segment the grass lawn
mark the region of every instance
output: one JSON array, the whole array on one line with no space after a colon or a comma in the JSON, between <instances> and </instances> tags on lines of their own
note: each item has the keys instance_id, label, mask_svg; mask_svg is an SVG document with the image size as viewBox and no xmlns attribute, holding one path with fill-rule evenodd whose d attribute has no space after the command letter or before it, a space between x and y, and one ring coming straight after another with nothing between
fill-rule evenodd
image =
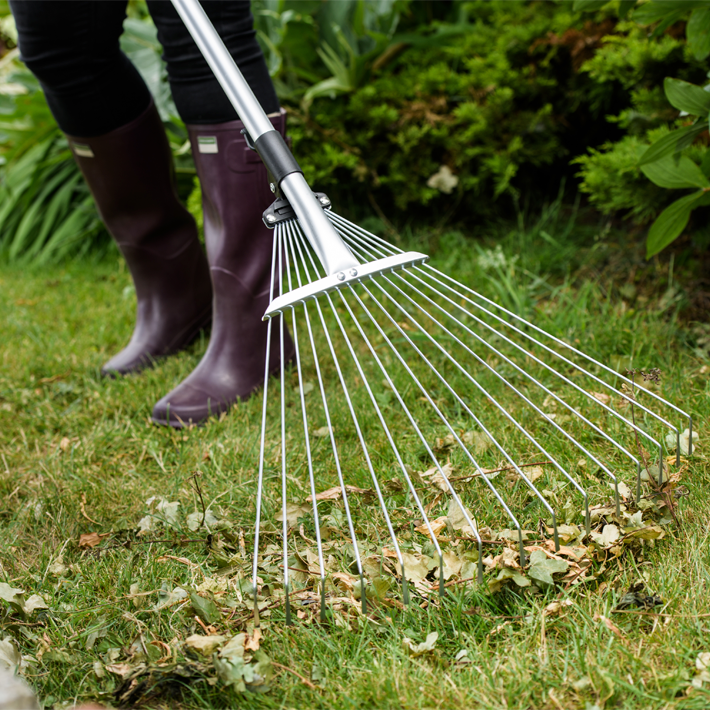
<instances>
[{"instance_id":1,"label":"grass lawn","mask_svg":"<svg viewBox=\"0 0 710 710\"><path fill-rule=\"evenodd\" d=\"M318 623L318 595L312 587L313 524L305 508L290 537L294 625L285 626L278 514L282 486L277 421L269 424L259 601L262 639L254 639L250 580L261 408L258 395L205 427L178 432L150 424L151 406L194 368L206 346L206 339L136 378L103 379L98 368L130 338L134 305L129 276L115 257L38 271L0 266L0 564L2 636L23 655L22 671L47 707L68 707L92 698L108 706L304 708L400 707L413 708L705 708L710 706L710 674L698 666L710 650L710 473L705 446L710 399L710 362L676 318L683 297L667 264L643 265L625 243L594 239L596 228L568 223L554 209L530 227L497 226L486 248L455 233L410 239L408 244L434 254L433 264L616 369L661 369L660 394L691 414L699 439L692 457L668 458L673 513L657 516L663 538L649 541L627 535L614 546L585 535L565 539L589 563L577 581L554 570L555 584L530 584L529 569L521 569L525 587L505 578L499 554L517 549L503 531L510 523L466 482L457 489L487 531L485 583L467 581L459 568L441 600L431 574L411 585L412 603L403 607L399 587L384 572L382 548L390 543L376 500L351 496L358 537L368 563L368 615L362 616L341 500L319 504L328 555L328 624ZM539 427L546 447L590 488L590 505L610 506L592 521L595 532L629 520L616 519L609 482L553 431ZM425 536L415 531L418 515L405 490L393 484L385 491L398 538L413 556L433 558ZM503 473L497 480L523 523L540 544L550 537L548 515ZM580 503L569 486L546 472L541 482L567 528L583 525ZM301 460L286 481L287 501L303 505L311 488ZM520 463L536 460L504 420L488 416ZM367 424L383 482L394 479L383 435ZM458 562L476 562L476 547L447 530L441 536ZM636 470L592 436L621 479L634 491ZM432 518L447 516L448 498L423 482L422 495ZM411 471L426 469L419 451L401 435ZM332 467L317 471L317 491L337 484ZM490 447L482 453L482 464L493 469L502 457ZM354 469L347 482L369 489L366 473ZM295 400L297 382L295 370L286 374L287 395ZM423 430L431 443L447 432L427 423ZM455 476L470 473L464 461L450 454ZM661 437L654 422L638 413L641 428ZM514 413L518 406L503 387L497 396ZM461 413L451 410L457 430L466 429ZM298 448L296 424L290 424L288 441ZM601 418L597 422L614 437L620 431ZM654 501L654 487L645 481L641 493ZM617 608L633 584L638 595ZM210 514L204 528L201 495ZM605 277L615 263L616 284ZM384 392L381 407L393 405Z\"/></svg>"}]
</instances>

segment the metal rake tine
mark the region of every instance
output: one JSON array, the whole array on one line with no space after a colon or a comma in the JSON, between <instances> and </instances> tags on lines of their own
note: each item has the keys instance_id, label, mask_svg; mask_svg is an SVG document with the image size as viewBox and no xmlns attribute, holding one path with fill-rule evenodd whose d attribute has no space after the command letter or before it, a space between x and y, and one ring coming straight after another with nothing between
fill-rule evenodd
<instances>
[{"instance_id":1,"label":"metal rake tine","mask_svg":"<svg viewBox=\"0 0 710 710\"><path fill-rule=\"evenodd\" d=\"M463 289L509 316L531 328L542 335L549 338L558 345L567 349L604 370L611 375L620 379L627 384L634 385L633 381L624 375L617 372L608 366L537 326L482 295L457 282L446 274L432 267L427 266L427 270L431 271L452 282ZM645 389L645 393L663 405L668 407L688 420L689 429L692 425L692 419L689 414L656 393ZM674 426L651 410L644 410L672 430L677 430ZM615 389L615 391L630 402L631 398ZM599 382L607 387L611 387L602 381ZM522 333L529 339L533 339L529 335ZM544 347L539 341L535 341ZM578 365L574 366L580 369Z\"/></svg>"},{"instance_id":2,"label":"metal rake tine","mask_svg":"<svg viewBox=\"0 0 710 710\"><path fill-rule=\"evenodd\" d=\"M290 592L288 554L287 492L287 473L285 403L285 369L283 365L285 361L284 342L284 318L283 313L279 319L280 337L280 361L282 365L280 369L280 379L281 389L280 393L281 413L281 426L282 492L282 520L284 585L286 625L291 625ZM284 274L283 263L284 260L288 269L288 256L284 245L280 243L278 255L279 263L279 273ZM283 278L280 278L279 294L283 294ZM299 358L298 350L295 357Z\"/></svg>"},{"instance_id":3,"label":"metal rake tine","mask_svg":"<svg viewBox=\"0 0 710 710\"><path fill-rule=\"evenodd\" d=\"M561 373L530 352L527 351L504 334L473 314L455 301L434 288L425 281L412 273L412 277L430 289L470 317L478 323L489 330L526 356L530 358L577 391L597 406L601 407L615 418L625 424L637 434L645 438L659 449L659 476L662 476L662 444L649 434L635 424L595 397ZM436 307L454 320L475 337L488 346L487 342L462 323L452 315L448 313L438 304L424 295L420 290L414 289ZM495 352L512 364L513 363L495 348ZM586 376L595 377L585 370L581 370ZM617 441L613 443L617 448L624 449ZM563 361L570 362L565 358L557 354ZM584 418L578 411L576 415L580 418ZM513 330L518 330L512 325ZM413 285L407 284L413 289ZM658 415L654 415L658 419ZM636 460L632 455L632 459Z\"/></svg>"},{"instance_id":4,"label":"metal rake tine","mask_svg":"<svg viewBox=\"0 0 710 710\"><path fill-rule=\"evenodd\" d=\"M505 321L499 316L471 300L455 289L430 275L423 269L417 268L435 282L463 298L477 308L520 335L531 341L570 366L579 371L600 385L612 391L617 395L638 408L674 432L679 436L679 430L669 422L657 413L641 404L573 361L526 333L516 326ZM526 351L523 351L537 362L575 388L593 404L600 406L638 433L645 437L660 449L662 458L662 445L633 423L583 389L579 387L563 376L557 371ZM478 320L483 324L517 348L523 350L521 346L514 342L485 322ZM610 372L615 372L601 363L573 348L567 346L577 353L581 354L588 360ZM477 319L461 305L452 300L456 307L471 317ZM639 389L633 382L619 373L614 374ZM439 295L446 299L445 295L426 282L422 281ZM657 400L674 408L670 403L656 395ZM555 342L565 342L547 334ZM528 322L522 321L536 330L540 330ZM441 273L427 266L427 270ZM464 285L458 284L462 288L469 290ZM656 394L645 390L646 394ZM487 301L483 296L475 295Z\"/></svg>"},{"instance_id":5,"label":"metal rake tine","mask_svg":"<svg viewBox=\"0 0 710 710\"><path fill-rule=\"evenodd\" d=\"M620 379L627 384L636 385L632 380L578 349L486 297L428 264L425 268L415 267L420 271L432 272L438 275L474 296L552 341L602 369L614 377ZM329 219L341 228L350 232L351 238L364 242L382 254L402 253L402 250L334 213L328 212ZM692 416L656 393L648 390L643 390L647 395L663 405L668 407L687 420L689 429L692 434ZM586 370L575 363L568 361L574 368L583 372L605 387L612 390L631 404L631 398ZM670 429L676 431L679 438L679 430L656 413L636 403L637 406ZM562 358L560 354L553 350L523 331L516 329L518 333L547 349L553 355ZM494 317L500 322L507 323L487 309L463 296L469 302L476 307ZM436 280L440 284L460 295L455 289ZM692 453L692 440L689 447L689 454Z\"/></svg>"},{"instance_id":6,"label":"metal rake tine","mask_svg":"<svg viewBox=\"0 0 710 710\"><path fill-rule=\"evenodd\" d=\"M329 430L329 435L334 454L338 478L343 496L343 500L350 533L353 544L353 548L361 585L362 612L366 614L366 594L362 564L347 493L347 488L345 484L338 454L326 396L318 359L315 352L314 340L312 340L314 351L314 359L318 375L321 394ZM344 382L333 344L318 299L314 299L319 317L340 381ZM292 225L295 240L307 278L311 278L301 245L305 239L296 221ZM307 246L304 251L309 257L313 261ZM350 404L350 411L356 422L354 410ZM314 272L318 273L317 267L313 264Z\"/></svg>"},{"instance_id":7,"label":"metal rake tine","mask_svg":"<svg viewBox=\"0 0 710 710\"><path fill-rule=\"evenodd\" d=\"M592 395L530 353L526 351L519 345L484 321L463 308L462 305L457 303L433 287L427 282L413 274L411 275L425 286L439 295L456 308L463 311L467 315L472 318L478 323L502 338L512 346L524 354L525 356L530 357L578 391L586 398L596 405L601 406L615 417L629 426L635 431L645 437L655 445L660 447L660 443L637 426L597 399ZM501 357L527 377L532 380L549 394L559 401L575 415L583 419L583 416L567 403L552 392L502 353L496 349L440 306L408 282L399 274L395 274L420 295L425 298L436 307L475 337L486 346L494 350ZM619 444L612 439L607 437L611 443L622 450L636 462L639 461ZM600 383L616 392L618 392L613 387L595 377L590 373L582 369L582 371ZM348 224L342 228L351 232L363 231L355 225ZM654 413L649 411L654 416L666 425L678 433L674 427ZM581 368L573 362L564 360L577 369ZM493 314L490 314L505 325L509 325ZM358 241L363 241L363 238L358 239L356 235L351 235ZM456 293L458 292L448 286L444 287ZM339 218L339 226L345 221ZM599 429L599 433L606 437L606 435ZM585 419L590 426L594 426L592 423ZM416 267L418 271L422 271L422 267ZM559 354L551 351L554 354L563 359ZM523 335L524 333L514 328L518 332ZM472 304L481 309L480 305ZM346 237L347 233L340 233ZM488 312L485 308L480 310ZM385 276L390 283L392 281ZM419 307L419 303L414 305ZM624 396L622 392L618 394Z\"/></svg>"},{"instance_id":8,"label":"metal rake tine","mask_svg":"<svg viewBox=\"0 0 710 710\"><path fill-rule=\"evenodd\" d=\"M634 400L629 396L585 369L521 330L512 325L479 304L472 301L456 290L431 276L428 272L436 273L453 284L501 311L576 354L630 385L635 386L633 381L579 350L535 325L455 280L446 274L428 265L415 268L446 288L461 296L475 307L511 328L524 337L541 346L550 353L566 362L577 370L634 405L676 433L677 450L676 465L680 465L680 431L657 413ZM340 216L329 213L330 218L340 229L342 236L348 241L348 236L360 243L364 242L381 254L393 254L401 251L380 238L351 223ZM642 390L648 395L687 419L690 436L689 455L692 454L692 417L687 413L655 393L647 390ZM660 452L659 459L662 458L662 446L657 442ZM662 466L659 462L659 477L662 476ZM584 395L591 399L591 395L583 391ZM629 425L633 425L629 420L622 418Z\"/></svg>"},{"instance_id":9,"label":"metal rake tine","mask_svg":"<svg viewBox=\"0 0 710 710\"><path fill-rule=\"evenodd\" d=\"M483 387L435 338L394 299L385 291L379 283L375 282L382 292L417 328L482 394L488 400L542 453L549 458L551 462L580 493L585 501L585 527L588 534L590 515L587 493L559 462L538 442L536 438L521 425L490 392ZM534 492L540 500L541 497L537 489L492 435L470 408L452 388L421 352L376 298L370 294L372 299L398 329L402 335L428 364L432 370L452 393L459 403L493 442L513 467L521 478ZM569 434L563 430L540 410L534 404L473 351L471 350L446 328L441 327L447 334L459 343L475 357L477 361L498 377L525 401L533 407L579 448L595 460L592 454ZM554 537L556 549L559 549L556 521L556 515L552 511ZM616 480L613 475L601 464L603 468ZM436 324L442 326L436 319L432 318ZM551 510L545 500L544 505ZM392 285L401 292L397 285ZM365 287L366 292L370 293L369 289ZM425 310L420 310L429 316Z\"/></svg>"},{"instance_id":10,"label":"metal rake tine","mask_svg":"<svg viewBox=\"0 0 710 710\"><path fill-rule=\"evenodd\" d=\"M377 403L357 359L353 354L363 381L366 385L369 395L388 438L409 488L428 530L430 537L439 557L440 569L440 596L444 595L443 574L443 553L431 526L430 520L407 471L398 449L395 444ZM445 480L448 480L445 473L400 395L398 391L372 345L360 326L359 322L354 318L347 302L344 303L354 322L370 351L387 380L435 465ZM453 493L461 507L462 512L471 526L477 540L478 552L478 580L481 584L483 580L482 557L482 542L476 526L472 524L458 498L452 488ZM403 560L397 547L401 567L403 571L403 598L408 599L407 582ZM379 493L379 487L375 478L375 485Z\"/></svg>"},{"instance_id":11,"label":"metal rake tine","mask_svg":"<svg viewBox=\"0 0 710 710\"><path fill-rule=\"evenodd\" d=\"M511 464L552 516L556 549L559 549L556 520L556 515L554 511L545 499L524 474L491 433L473 413L461 398L446 381L436 368L413 342L399 325L374 297L367 287L363 287L370 297L378 304L385 315L429 368L434 373L491 440L496 447ZM374 324L414 381L430 402L465 454L478 470L501 503L502 499L494 486L485 475L463 442L438 407L433 403L424 387L378 323L362 300L355 294L360 305ZM520 545L521 564L524 564L525 557L521 527L517 523Z\"/></svg>"},{"instance_id":12,"label":"metal rake tine","mask_svg":"<svg viewBox=\"0 0 710 710\"><path fill-rule=\"evenodd\" d=\"M473 532L477 542L478 552L478 581L482 583L482 541L478 532L477 527L469 517L458 496L450 483L446 474L416 422L416 420L407 406L369 339L354 315L342 291L338 291L350 316L357 328L394 394L442 477L445 481ZM443 576L443 554L433 531L427 514L415 489L397 448L381 416L378 405L368 385L366 386L386 430L390 444L397 458L410 490L422 515L440 560L440 595L444 595ZM359 301L357 294L349 287Z\"/></svg>"},{"instance_id":13,"label":"metal rake tine","mask_svg":"<svg viewBox=\"0 0 710 710\"><path fill-rule=\"evenodd\" d=\"M321 599L320 617L322 622L326 620L324 600L325 592L325 569L316 495L315 481L308 425L308 420L305 401L304 383L302 369L295 309L292 309L292 335L297 354L296 362L298 375L300 397L307 461L313 508L314 521L320 573ZM288 221L285 226L286 239L288 243L287 254L290 247L299 286L301 282L300 273L298 269L296 256L293 247L290 226ZM287 270L287 276L290 290L292 289L291 270ZM310 335L310 323L305 303L304 308Z\"/></svg>"},{"instance_id":14,"label":"metal rake tine","mask_svg":"<svg viewBox=\"0 0 710 710\"><path fill-rule=\"evenodd\" d=\"M385 291L375 279L377 285L386 297L390 299L403 314L414 323L421 332L509 419L537 448L552 460L552 462L582 495L585 502L585 529L590 532L590 517L587 494L562 466L558 463L554 457L546 451L532 435L514 419L496 399L488 392L438 343L430 335L402 306ZM543 417L580 448L584 453L588 455L607 472L615 483L617 510L619 506L618 495L618 483L615 476L584 447L554 422L513 386L469 348L449 330L433 317L391 281L390 277L383 275L386 280L420 310L433 320L438 325L451 337L464 347L515 392L538 411ZM428 363L446 387L450 389L461 405L494 442L496 446L511 463L521 478L550 511L553 519L553 526L555 545L559 549L559 544L555 514L536 488L523 473L488 430L479 420L432 365ZM401 333L412 345L421 354L405 333ZM406 281L401 274L397 273L398 278ZM401 331L397 323L391 319L395 326ZM373 297L375 301L382 308L381 304ZM490 345L483 340L484 345Z\"/></svg>"},{"instance_id":15,"label":"metal rake tine","mask_svg":"<svg viewBox=\"0 0 710 710\"><path fill-rule=\"evenodd\" d=\"M391 285L478 361L482 365L522 399L559 432L606 472L614 482L617 493L617 509L618 507L618 479L609 468L568 432L561 427L548 415L482 358L451 331L387 277L383 276ZM445 356L502 411L506 411L490 393L485 390L440 344L435 341L421 325L382 289L383 293L398 307ZM498 355L508 360L487 342L453 316L448 316L477 339L484 345L490 348ZM400 274L396 274L397 278L403 281L414 290L442 310L437 304L429 299L404 279ZM564 469L560 468L565 477L582 492L579 486ZM582 415L575 411L580 419L596 430L596 426ZM639 463L637 459L620 445L617 446L635 462ZM508 362L526 375L512 360ZM533 377L535 383L545 390L549 391Z\"/></svg>"},{"instance_id":16,"label":"metal rake tine","mask_svg":"<svg viewBox=\"0 0 710 710\"><path fill-rule=\"evenodd\" d=\"M344 377L326 328L319 302L315 300L320 315L332 355L345 397L366 461L388 529L401 567L404 572L404 562L394 530L379 486L365 441L350 396ZM355 357L350 341L328 294L325 294L340 326L341 332L353 357ZM364 583L361 582L362 589L363 611L365 611L365 592ZM361 375L366 384L366 379L361 370ZM345 498L346 492L343 484L343 494ZM404 591L406 595L406 582L404 582ZM306 272L309 272L306 265Z\"/></svg>"},{"instance_id":17,"label":"metal rake tine","mask_svg":"<svg viewBox=\"0 0 710 710\"><path fill-rule=\"evenodd\" d=\"M267 325L267 337L266 346L262 412L261 434L259 464L257 484L256 517L254 547L252 575L252 582L254 602L254 620L255 628L260 627L260 621L257 598L258 556L260 537L260 526L263 490L263 482L265 451L267 407L268 384L270 379L269 364L269 355L271 346L272 328L272 320L270 319ZM280 228L276 228L274 232L272 251L272 258L270 288L270 300L273 299L277 251L280 240Z\"/></svg>"}]
</instances>

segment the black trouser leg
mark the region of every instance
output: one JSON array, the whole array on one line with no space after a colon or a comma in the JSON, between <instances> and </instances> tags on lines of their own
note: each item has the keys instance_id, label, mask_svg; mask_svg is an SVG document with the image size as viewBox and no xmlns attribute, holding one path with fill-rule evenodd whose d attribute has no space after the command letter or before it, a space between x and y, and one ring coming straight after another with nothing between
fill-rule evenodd
<instances>
[{"instance_id":1,"label":"black trouser leg","mask_svg":"<svg viewBox=\"0 0 710 710\"><path fill-rule=\"evenodd\" d=\"M18 30L21 57L28 67L39 79L51 110L61 129L70 135L92 137L105 134L136 119L150 103L150 93L138 71L120 49L119 39L126 14L126 2L119 0L9 0ZM231 121L238 117L169 0L150 0L149 5L163 48L173 95L179 114L187 124L210 124ZM248 0L204 0L203 6L266 112L278 112L279 103L253 28L253 21Z\"/></svg>"},{"instance_id":2,"label":"black trouser leg","mask_svg":"<svg viewBox=\"0 0 710 710\"><path fill-rule=\"evenodd\" d=\"M158 37L163 47L173 97L180 116L186 124L214 124L237 120L237 115L172 4L165 0L148 0L148 6L158 30ZM280 106L260 47L256 39L249 0L202 0L201 4L267 114L277 112Z\"/></svg>"},{"instance_id":3,"label":"black trouser leg","mask_svg":"<svg viewBox=\"0 0 710 710\"><path fill-rule=\"evenodd\" d=\"M61 129L71 135L89 137L102 135L131 122L146 110L151 100L150 93L138 71L120 49L119 41L126 12L126 2L113 0L100 2L89 0L9 0L17 28L21 58L40 81L50 108Z\"/></svg>"}]
</instances>

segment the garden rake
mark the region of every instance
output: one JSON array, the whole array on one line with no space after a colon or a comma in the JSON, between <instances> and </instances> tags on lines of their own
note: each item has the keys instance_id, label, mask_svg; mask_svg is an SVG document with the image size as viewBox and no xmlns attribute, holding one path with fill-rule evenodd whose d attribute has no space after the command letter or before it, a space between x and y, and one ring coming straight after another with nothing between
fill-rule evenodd
<instances>
[{"instance_id":1,"label":"garden rake","mask_svg":"<svg viewBox=\"0 0 710 710\"><path fill-rule=\"evenodd\" d=\"M472 580L483 581L483 547L488 524L505 524L519 549L520 565L526 564L525 525L535 526L560 549L560 524L579 518L590 533L594 495L621 516L621 497L641 499L641 481L664 483L664 447L692 452L692 421L689 415L659 396L655 373L619 372L563 339L556 337L427 264L427 255L398 248L332 212L327 195L312 192L280 135L274 130L197 0L172 0L244 124L248 139L265 163L276 199L264 214L264 223L273 229L274 242L264 385L252 576L255 618L258 623L259 568L265 554L280 557L287 624L291 621L292 578L315 577L321 620L326 618L328 581L338 564L330 553L336 544L348 550L340 571L356 579L363 612L367 611L368 584L385 570L400 581L402 604L410 601L410 552L425 549L436 563L429 573L430 589L445 595L447 572L446 542L470 549ZM295 365L272 378L267 366L272 339L277 339L283 364L289 329L296 347ZM309 510L292 502L307 476ZM268 519L271 512L280 518L280 544L260 545L279 531ZM444 497L449 513L434 520L432 512ZM686 420L684 433L668 420L676 416ZM635 478L635 495L623 481ZM270 508L274 495L281 495L277 510ZM416 592L427 594L419 576ZM377 505L365 504L367 492Z\"/></svg>"}]
</instances>

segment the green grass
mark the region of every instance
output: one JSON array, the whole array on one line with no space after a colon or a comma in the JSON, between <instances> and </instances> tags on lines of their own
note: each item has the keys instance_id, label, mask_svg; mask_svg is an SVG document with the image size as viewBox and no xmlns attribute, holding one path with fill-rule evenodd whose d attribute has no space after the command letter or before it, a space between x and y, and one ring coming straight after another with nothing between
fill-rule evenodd
<instances>
[{"instance_id":1,"label":"green grass","mask_svg":"<svg viewBox=\"0 0 710 710\"><path fill-rule=\"evenodd\" d=\"M408 237L408 243L435 254L435 265L614 367L662 368L661 394L693 415L701 443L682 475L690 494L677 502L681 526L667 525L665 539L594 560L598 578L586 584L532 593L511 587L494 594L475 584L451 586L445 599L401 610L394 602L370 605L371 619L339 611L322 627L303 605L304 618L287 628L278 595L280 537L265 531L264 564L259 574L271 585L261 647L277 665L268 690L244 695L201 677L199 664L214 681L210 658L196 660L183 646L184 638L203 631L188 603L156 611L159 590L194 589L208 579L227 580L235 614L223 612L213 624L223 636L251 630L240 596L249 578L258 463L261 398L256 397L202 428L178 432L150 425L151 405L190 372L206 347L205 340L138 377L102 379L98 368L130 337L134 302L127 273L117 261L81 262L47 272L0 266L0 525L0 580L46 599L49 607L23 618L10 608L0 624L29 660L23 672L49 708L92 698L115 706L120 680L104 668L112 663L146 664L154 670L142 701L149 707L350 708L354 707L461 708L706 708L710 703L707 689L687 694L698 654L710 650L709 544L710 476L704 445L709 407L707 362L666 300L667 268L647 269L632 298L619 296L619 283L578 276L630 259L628 245L594 242L595 226L577 226L552 210L530 227L500 226L491 229L506 258L496 257L492 239L483 247L456 234ZM495 392L589 488L593 504L610 500L610 489L601 476L573 468L580 457L530 415L501 387ZM291 467L287 500L304 500L309 488L298 431L299 416L295 371L287 373ZM278 423L270 418L266 466L266 520L275 526L281 488ZM370 543L367 553L374 556L389 539L375 502L352 497L359 536ZM210 537L187 529L186 515L202 509L189 477L198 470L207 505L223 520L222 531ZM176 521L138 538L135 533L153 495L180 502ZM651 612L621 614L613 611L630 584L639 579L665 603ZM372 488L355 439L344 423L335 428L343 436L348 482ZM475 407L521 461L535 460L523 441L482 400ZM416 542L410 530L414 504L395 490L387 495L404 549ZM396 479L391 452L370 416L365 425L382 478ZM505 517L471 486L461 491L483 525L506 527ZM545 517L518 486L504 487L525 527ZM403 646L405 636L421 642L433 630L440 634L434 652L412 658ZM421 447L404 432L398 440L408 466L424 469ZM604 443L590 438L628 484L636 472ZM331 514L332 542L346 538L338 521L342 503L321 503L321 517ZM562 504L571 499L579 522L579 500L555 478L543 479ZM319 458L318 491L338 482L328 458ZM82 551L78 536L91 532L110 533L98 547ZM379 403L399 426L403 423L383 388ZM543 609L556 599L572 602L561 614L544 616ZM446 411L460 431L472 427L454 407ZM424 429L430 442L447 432L433 422ZM350 572L348 553L341 550L334 566ZM502 457L488 449L481 465L495 466ZM291 539L303 555L310 547L296 532ZM123 686L120 691L128 704L142 697ZM466 461L452 452L452 465L465 474ZM447 514L445 499L432 508L432 517ZM459 650L466 649L471 664L455 664ZM634 440L599 418L630 447ZM170 654L183 667L181 679L166 657ZM305 360L305 380L314 381L313 364ZM313 428L323 414L313 399ZM313 536L312 521L305 518L304 537ZM314 691L295 674L319 684ZM426 503L434 501L434 492L422 492ZM248 554L240 554L240 531ZM480 379L495 388L495 377ZM162 671L166 682L153 686Z\"/></svg>"}]
</instances>

